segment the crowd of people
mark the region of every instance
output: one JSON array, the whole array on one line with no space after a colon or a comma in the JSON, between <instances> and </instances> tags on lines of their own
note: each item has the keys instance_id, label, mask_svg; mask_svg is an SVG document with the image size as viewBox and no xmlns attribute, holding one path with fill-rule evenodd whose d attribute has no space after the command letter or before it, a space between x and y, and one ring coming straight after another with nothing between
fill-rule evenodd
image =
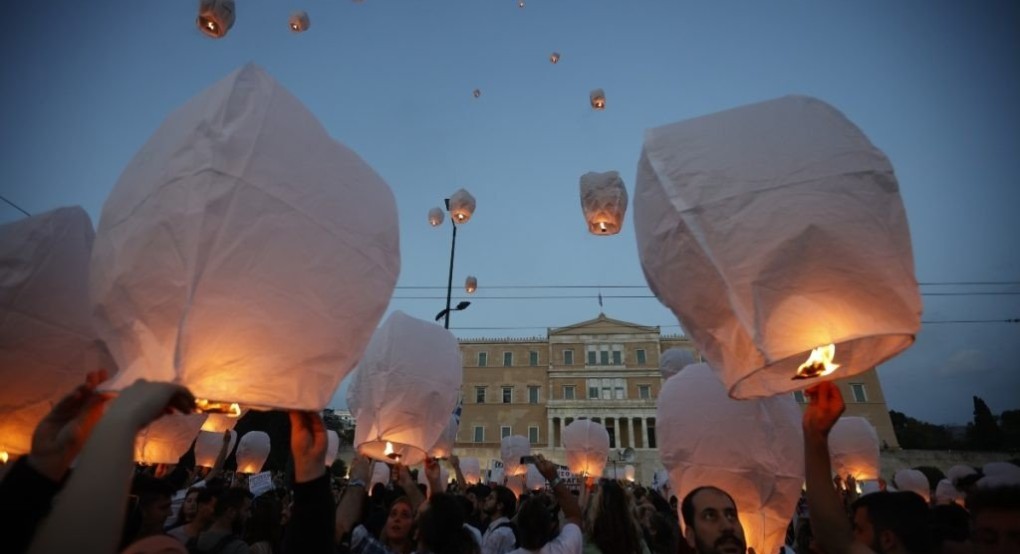
<instances>
[{"instance_id":1,"label":"crowd of people","mask_svg":"<svg viewBox=\"0 0 1020 554\"><path fill-rule=\"evenodd\" d=\"M457 478L448 484L441 483L440 461L428 458L423 469L427 486L419 483L407 467L394 463L389 481L369 488L371 464L367 457L355 456L347 479L334 479L322 462L328 445L325 427L318 413L290 412L292 470L270 490L254 497L242 477L222 471L230 438L226 437L215 466L202 476L195 472L193 454L186 455L176 467L154 472L133 463L134 438L141 429L167 412L192 413L195 400L187 390L174 384L139 381L111 398L95 391L106 376L98 371L59 402L35 430L31 452L8 465L0 485L0 521L4 522L0 543L4 552L291 554L303 553L422 554L744 554L749 551L736 503L726 489L710 486L697 487L680 499L655 489L609 479L588 479L575 488L560 478L557 465L537 455L535 465L548 482L544 489L517 494L500 483L467 485L456 456L448 460ZM978 487L970 483L965 507L953 504L932 507L914 492L881 491L857 497L852 486L833 485L827 436L845 408L838 389L829 382L808 389L811 399L803 418L806 471L804 507L792 515L785 551L800 554L888 553L893 554L1020 553L1020 486Z\"/></svg>"}]
</instances>

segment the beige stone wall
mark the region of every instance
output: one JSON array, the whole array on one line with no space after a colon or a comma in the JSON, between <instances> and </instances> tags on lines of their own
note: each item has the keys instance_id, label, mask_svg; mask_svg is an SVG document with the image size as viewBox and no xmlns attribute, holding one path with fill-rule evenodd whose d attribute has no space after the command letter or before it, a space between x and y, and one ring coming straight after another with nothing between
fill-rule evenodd
<instances>
[{"instance_id":1,"label":"beige stone wall","mask_svg":"<svg viewBox=\"0 0 1020 554\"><path fill-rule=\"evenodd\" d=\"M841 392L846 406L845 416L864 417L876 428L880 442L890 449L899 449L899 444L894 431L878 376L874 369L854 376L835 381ZM855 396L855 385L863 386L864 401ZM794 395L803 408L807 399L799 395Z\"/></svg>"}]
</instances>

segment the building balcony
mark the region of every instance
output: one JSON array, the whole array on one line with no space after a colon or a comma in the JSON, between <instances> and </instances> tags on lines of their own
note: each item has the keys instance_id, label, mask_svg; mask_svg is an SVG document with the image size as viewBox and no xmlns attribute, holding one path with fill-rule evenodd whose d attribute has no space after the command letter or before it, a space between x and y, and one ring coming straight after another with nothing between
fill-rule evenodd
<instances>
[{"instance_id":1,"label":"building balcony","mask_svg":"<svg viewBox=\"0 0 1020 554\"><path fill-rule=\"evenodd\" d=\"M548 400L545 406L549 409L575 409L583 411L595 409L602 410L622 409L626 410L631 409L656 409L656 399L643 399L603 400L599 399L587 400L583 399L565 400Z\"/></svg>"}]
</instances>

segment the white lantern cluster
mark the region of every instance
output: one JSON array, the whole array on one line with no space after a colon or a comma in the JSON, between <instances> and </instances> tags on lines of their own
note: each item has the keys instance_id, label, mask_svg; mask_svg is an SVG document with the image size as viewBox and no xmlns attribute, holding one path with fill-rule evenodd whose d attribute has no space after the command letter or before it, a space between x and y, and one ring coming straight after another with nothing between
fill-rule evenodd
<instances>
[{"instance_id":1,"label":"white lantern cluster","mask_svg":"<svg viewBox=\"0 0 1020 554\"><path fill-rule=\"evenodd\" d=\"M352 151L334 141L304 105L262 70L250 63L201 93L170 116L129 163L105 203L92 254L90 293L99 335L106 341L121 370L107 387L118 391L140 378L184 384L199 399L248 407L320 411L362 354L373 329L385 311L399 272L398 226L394 196L379 176Z\"/></svg>"},{"instance_id":2,"label":"white lantern cluster","mask_svg":"<svg viewBox=\"0 0 1020 554\"><path fill-rule=\"evenodd\" d=\"M732 398L754 398L788 393L822 380L843 378L871 369L911 345L920 326L921 307L906 216L891 163L852 122L828 104L812 98L792 96L700 117L647 131L638 170L635 198L635 225L642 266L652 292L673 311L709 364L718 370Z\"/></svg>"},{"instance_id":3,"label":"white lantern cluster","mask_svg":"<svg viewBox=\"0 0 1020 554\"><path fill-rule=\"evenodd\" d=\"M162 416L144 428L136 435L134 447L134 458L136 462L144 464L176 464L181 457L188 451L198 435L206 417L202 414L182 414L176 413ZM220 444L222 444L222 435L219 435Z\"/></svg>"},{"instance_id":4,"label":"white lantern cluster","mask_svg":"<svg viewBox=\"0 0 1020 554\"><path fill-rule=\"evenodd\" d=\"M605 109L606 105L606 97L603 89L599 88L591 91L589 97L591 107L595 110L601 111Z\"/></svg>"},{"instance_id":5,"label":"white lantern cluster","mask_svg":"<svg viewBox=\"0 0 1020 554\"><path fill-rule=\"evenodd\" d=\"M842 478L852 476L856 481L875 480L880 477L880 456L879 439L876 430L866 418L860 417L842 417L836 422L829 435L829 444L833 471Z\"/></svg>"},{"instance_id":6,"label":"white lantern cluster","mask_svg":"<svg viewBox=\"0 0 1020 554\"><path fill-rule=\"evenodd\" d=\"M298 33L306 31L310 28L310 20L308 14L304 11L299 11L292 13L289 19L289 27L292 32Z\"/></svg>"},{"instance_id":7,"label":"white lantern cluster","mask_svg":"<svg viewBox=\"0 0 1020 554\"><path fill-rule=\"evenodd\" d=\"M930 503L931 491L930 483L924 473L916 469L902 469L894 473L893 482L896 490L914 492L924 499L925 503Z\"/></svg>"},{"instance_id":8,"label":"white lantern cluster","mask_svg":"<svg viewBox=\"0 0 1020 554\"><path fill-rule=\"evenodd\" d=\"M610 448L610 438L608 432L604 426L591 420L574 420L562 429L562 441L566 454L566 464L572 473L584 477L601 475L606 465Z\"/></svg>"},{"instance_id":9,"label":"white lantern cluster","mask_svg":"<svg viewBox=\"0 0 1020 554\"><path fill-rule=\"evenodd\" d=\"M196 23L199 29L206 35L213 38L223 38L232 27L235 21L235 4L234 0L199 0L199 14Z\"/></svg>"},{"instance_id":10,"label":"white lantern cluster","mask_svg":"<svg viewBox=\"0 0 1020 554\"><path fill-rule=\"evenodd\" d=\"M628 203L628 195L622 180L616 170L603 173L589 172L580 177L580 196L582 210L590 233L597 235L613 235L619 233L622 228Z\"/></svg>"},{"instance_id":11,"label":"white lantern cluster","mask_svg":"<svg viewBox=\"0 0 1020 554\"><path fill-rule=\"evenodd\" d=\"M696 362L694 353L690 350L686 348L673 347L667 350L660 355L660 372L663 380L668 379L683 369L683 368Z\"/></svg>"},{"instance_id":12,"label":"white lantern cluster","mask_svg":"<svg viewBox=\"0 0 1020 554\"><path fill-rule=\"evenodd\" d=\"M511 435L502 438L501 442L500 451L501 460L503 464L504 475L508 477L526 475L528 465L519 463L521 458L530 455L530 443L526 436L515 435Z\"/></svg>"},{"instance_id":13,"label":"white lantern cluster","mask_svg":"<svg viewBox=\"0 0 1020 554\"><path fill-rule=\"evenodd\" d=\"M460 465L461 471L467 484L477 484L481 482L481 467L478 458L470 457L466 458L460 459Z\"/></svg>"},{"instance_id":14,"label":"white lantern cluster","mask_svg":"<svg viewBox=\"0 0 1020 554\"><path fill-rule=\"evenodd\" d=\"M237 433L232 429L224 431L211 431L201 430L198 434L195 444L195 457L197 466L213 468L216 460L223 445L225 433L229 433L230 437L227 446L226 455L228 456L233 450L237 442Z\"/></svg>"},{"instance_id":15,"label":"white lantern cluster","mask_svg":"<svg viewBox=\"0 0 1020 554\"><path fill-rule=\"evenodd\" d=\"M357 422L354 444L359 453L380 461L397 462L410 466L422 463L428 451L437 441L447 426L457 402L462 376L459 344L450 332L438 326L411 317L400 311L394 311L374 334L359 364L347 395L348 405Z\"/></svg>"},{"instance_id":16,"label":"white lantern cluster","mask_svg":"<svg viewBox=\"0 0 1020 554\"><path fill-rule=\"evenodd\" d=\"M248 431L239 441L235 455L237 468L237 472L241 473L250 474L260 473L271 451L271 444L269 435L261 431Z\"/></svg>"},{"instance_id":17,"label":"white lantern cluster","mask_svg":"<svg viewBox=\"0 0 1020 554\"><path fill-rule=\"evenodd\" d=\"M475 199L469 192L464 189L459 189L449 197L449 210L455 224L460 224L465 223L471 219L476 207L476 203Z\"/></svg>"}]
</instances>

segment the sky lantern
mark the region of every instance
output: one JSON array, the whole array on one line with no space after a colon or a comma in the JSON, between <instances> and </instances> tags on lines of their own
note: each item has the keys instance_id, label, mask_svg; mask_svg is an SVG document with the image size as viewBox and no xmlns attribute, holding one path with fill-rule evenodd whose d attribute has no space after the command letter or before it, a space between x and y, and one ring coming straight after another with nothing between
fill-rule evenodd
<instances>
[{"instance_id":1,"label":"sky lantern","mask_svg":"<svg viewBox=\"0 0 1020 554\"><path fill-rule=\"evenodd\" d=\"M0 282L0 424L0 457L27 454L31 446L31 438L36 426L60 398L84 383L87 372L103 368L113 373L116 365L106 355L93 330L89 306L87 273L94 235L92 224L86 212L81 207L67 207L0 225L0 266L4 275Z\"/></svg>"},{"instance_id":2,"label":"sky lantern","mask_svg":"<svg viewBox=\"0 0 1020 554\"><path fill-rule=\"evenodd\" d=\"M237 433L232 429L218 432L202 430L199 432L195 444L195 453L196 465L203 467L213 467L222 447L223 441L224 433L230 433L230 438L227 450L227 456L232 452L237 442Z\"/></svg>"},{"instance_id":3,"label":"sky lantern","mask_svg":"<svg viewBox=\"0 0 1020 554\"><path fill-rule=\"evenodd\" d=\"M480 89L476 89L478 88L474 89L472 93L474 98L478 99L481 95L481 93Z\"/></svg>"},{"instance_id":4,"label":"sky lantern","mask_svg":"<svg viewBox=\"0 0 1020 554\"><path fill-rule=\"evenodd\" d=\"M695 355L690 349L675 347L667 350L660 355L660 372L663 379L667 379L679 372L685 367L696 362Z\"/></svg>"},{"instance_id":5,"label":"sky lantern","mask_svg":"<svg viewBox=\"0 0 1020 554\"><path fill-rule=\"evenodd\" d=\"M607 463L610 447L610 437L605 427L599 423L586 419L578 419L565 426L562 431L562 441L566 454L566 464L572 473L581 476L601 476Z\"/></svg>"},{"instance_id":6,"label":"sky lantern","mask_svg":"<svg viewBox=\"0 0 1020 554\"><path fill-rule=\"evenodd\" d=\"M444 220L444 213L442 209L438 207L434 207L428 211L428 221L431 226L436 227L442 224Z\"/></svg>"},{"instance_id":7,"label":"sky lantern","mask_svg":"<svg viewBox=\"0 0 1020 554\"><path fill-rule=\"evenodd\" d=\"M601 111L605 109L606 105L606 98L603 89L599 88L591 91L589 97L591 106L593 109Z\"/></svg>"},{"instance_id":8,"label":"sky lantern","mask_svg":"<svg viewBox=\"0 0 1020 554\"><path fill-rule=\"evenodd\" d=\"M476 202L474 197L469 192L462 188L453 193L449 200L449 209L451 216L456 224L460 224L468 222L473 214L476 206Z\"/></svg>"},{"instance_id":9,"label":"sky lantern","mask_svg":"<svg viewBox=\"0 0 1020 554\"><path fill-rule=\"evenodd\" d=\"M657 401L656 426L661 461L668 471L673 495L681 499L698 486L715 486L728 492L736 502L748 545L758 552L777 552L784 541L787 526L799 500L804 478L804 459L800 409L791 395L740 401L731 399L719 378L706 363L698 363L687 367L666 381Z\"/></svg>"},{"instance_id":10,"label":"sky lantern","mask_svg":"<svg viewBox=\"0 0 1020 554\"><path fill-rule=\"evenodd\" d=\"M451 414L447 425L435 443L429 450L429 456L433 458L442 459L447 459L452 455L457 433L459 429L459 414Z\"/></svg>"},{"instance_id":11,"label":"sky lantern","mask_svg":"<svg viewBox=\"0 0 1020 554\"><path fill-rule=\"evenodd\" d=\"M931 486L925 474L919 470L915 469L902 469L894 473L893 482L896 490L901 491L908 491L916 493L924 499L925 503L929 503L931 494Z\"/></svg>"},{"instance_id":12,"label":"sky lantern","mask_svg":"<svg viewBox=\"0 0 1020 554\"><path fill-rule=\"evenodd\" d=\"M237 415L228 409L228 413L222 414L209 414L203 425L201 430L209 432L222 433L235 427L239 419L245 412L238 410Z\"/></svg>"},{"instance_id":13,"label":"sky lantern","mask_svg":"<svg viewBox=\"0 0 1020 554\"><path fill-rule=\"evenodd\" d=\"M196 23L199 29L206 35L213 38L221 38L226 35L233 25L235 20L235 4L234 0L199 0L199 14Z\"/></svg>"},{"instance_id":14,"label":"sky lantern","mask_svg":"<svg viewBox=\"0 0 1020 554\"><path fill-rule=\"evenodd\" d=\"M298 33L303 32L308 30L310 26L310 21L307 12L303 11L296 11L289 17L289 26L292 32Z\"/></svg>"},{"instance_id":15,"label":"sky lantern","mask_svg":"<svg viewBox=\"0 0 1020 554\"><path fill-rule=\"evenodd\" d=\"M550 62L553 64L557 64L560 59L560 54L557 52L552 52L549 57Z\"/></svg>"},{"instance_id":16,"label":"sky lantern","mask_svg":"<svg viewBox=\"0 0 1020 554\"><path fill-rule=\"evenodd\" d=\"M92 252L90 293L98 333L107 343L121 370L106 388L119 391L139 378L178 383L193 391L201 410L239 414L245 408L319 411L329 402L335 389L354 366L388 304L399 272L398 229L394 196L379 176L352 151L334 141L301 103L259 67L249 64L202 92L170 116L129 163L105 203Z\"/></svg>"},{"instance_id":17,"label":"sky lantern","mask_svg":"<svg viewBox=\"0 0 1020 554\"><path fill-rule=\"evenodd\" d=\"M500 454L505 476L526 476L527 468L526 464L520 464L520 458L531 455L530 444L526 437L519 435L512 435L501 438Z\"/></svg>"},{"instance_id":18,"label":"sky lantern","mask_svg":"<svg viewBox=\"0 0 1020 554\"><path fill-rule=\"evenodd\" d=\"M250 431L243 435L238 445L235 455L238 473L254 474L262 472L262 467L268 458L271 450L271 444L269 435L261 431Z\"/></svg>"},{"instance_id":19,"label":"sky lantern","mask_svg":"<svg viewBox=\"0 0 1020 554\"><path fill-rule=\"evenodd\" d=\"M955 503L964 507L965 495L957 489L949 479L942 479L937 484L935 494L935 503L938 505L946 505Z\"/></svg>"},{"instance_id":20,"label":"sky lantern","mask_svg":"<svg viewBox=\"0 0 1020 554\"><path fill-rule=\"evenodd\" d=\"M880 478L880 456L879 439L875 427L864 417L841 417L830 432L829 441L833 472L844 479L848 476L852 476L856 481L874 480Z\"/></svg>"},{"instance_id":21,"label":"sky lantern","mask_svg":"<svg viewBox=\"0 0 1020 554\"><path fill-rule=\"evenodd\" d=\"M478 484L481 480L481 467L478 458L471 457L460 459L460 463L461 471L468 484Z\"/></svg>"},{"instance_id":22,"label":"sky lantern","mask_svg":"<svg viewBox=\"0 0 1020 554\"><path fill-rule=\"evenodd\" d=\"M331 430L327 430L327 447L324 462L326 467L332 466L338 456L340 444L340 438L336 431L329 429Z\"/></svg>"},{"instance_id":23,"label":"sky lantern","mask_svg":"<svg viewBox=\"0 0 1020 554\"><path fill-rule=\"evenodd\" d=\"M905 211L891 163L852 122L828 104L809 97L789 96L647 130L638 169L635 197L635 226L643 271L654 294L673 311L708 363L719 371L733 398L750 398L782 394L825 380L844 378L871 369L910 346L920 326L921 307Z\"/></svg>"},{"instance_id":24,"label":"sky lantern","mask_svg":"<svg viewBox=\"0 0 1020 554\"><path fill-rule=\"evenodd\" d=\"M603 173L589 172L580 177L580 196L582 210L590 233L597 235L613 235L619 233L622 228L628 202L628 195L622 180L616 170Z\"/></svg>"},{"instance_id":25,"label":"sky lantern","mask_svg":"<svg viewBox=\"0 0 1020 554\"><path fill-rule=\"evenodd\" d=\"M517 2L518 7L522 9L525 8L526 4L525 5L525 0L518 0L518 4Z\"/></svg>"},{"instance_id":26,"label":"sky lantern","mask_svg":"<svg viewBox=\"0 0 1020 554\"><path fill-rule=\"evenodd\" d=\"M529 490L535 491L540 490L546 487L547 481L545 478L534 464L527 464L526 479L526 485Z\"/></svg>"},{"instance_id":27,"label":"sky lantern","mask_svg":"<svg viewBox=\"0 0 1020 554\"><path fill-rule=\"evenodd\" d=\"M202 414L185 414L176 413L164 415L141 430L136 436L134 450L135 461L142 464L176 464L183 455L188 452L199 433L206 416ZM222 433L217 437L222 445Z\"/></svg>"},{"instance_id":28,"label":"sky lantern","mask_svg":"<svg viewBox=\"0 0 1020 554\"><path fill-rule=\"evenodd\" d=\"M468 276L465 281L465 291L469 294L473 294L477 289L477 278L473 276Z\"/></svg>"},{"instance_id":29,"label":"sky lantern","mask_svg":"<svg viewBox=\"0 0 1020 554\"><path fill-rule=\"evenodd\" d=\"M411 466L420 464L446 428L457 403L462 380L461 359L458 341L449 331L431 323L411 317L400 311L394 311L374 334L356 371L347 394L348 406L357 422L354 443L359 453L377 460Z\"/></svg>"},{"instance_id":30,"label":"sky lantern","mask_svg":"<svg viewBox=\"0 0 1020 554\"><path fill-rule=\"evenodd\" d=\"M959 484L960 481L968 477L973 476L978 474L978 471L974 467L967 465L954 465L946 472L946 476L955 486Z\"/></svg>"},{"instance_id":31,"label":"sky lantern","mask_svg":"<svg viewBox=\"0 0 1020 554\"><path fill-rule=\"evenodd\" d=\"M520 498L520 497L526 489L526 473L521 475L513 475L506 477L506 481L505 486L515 494L515 497Z\"/></svg>"},{"instance_id":32,"label":"sky lantern","mask_svg":"<svg viewBox=\"0 0 1020 554\"><path fill-rule=\"evenodd\" d=\"M630 482L634 482L636 477L636 470L634 466L629 464L624 467L624 475L626 480Z\"/></svg>"}]
</instances>

